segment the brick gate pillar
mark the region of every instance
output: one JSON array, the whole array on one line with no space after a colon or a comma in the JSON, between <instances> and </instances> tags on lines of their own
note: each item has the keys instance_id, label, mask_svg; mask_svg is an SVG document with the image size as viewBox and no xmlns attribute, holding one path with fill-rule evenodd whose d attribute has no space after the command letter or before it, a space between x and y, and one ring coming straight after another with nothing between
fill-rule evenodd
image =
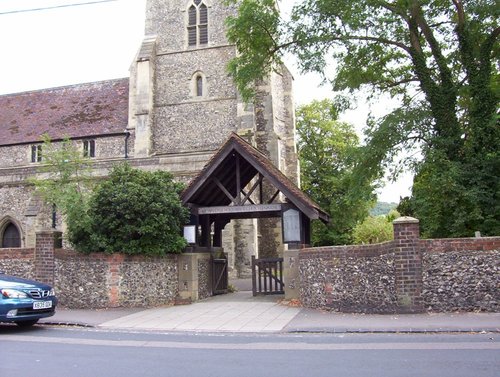
<instances>
[{"instance_id":1,"label":"brick gate pillar","mask_svg":"<svg viewBox=\"0 0 500 377\"><path fill-rule=\"evenodd\" d=\"M52 230L36 231L35 254L34 256L35 260L35 280L48 284L54 285L54 274L55 270L54 255L54 250L59 244L62 236L61 232Z\"/></svg>"},{"instance_id":2,"label":"brick gate pillar","mask_svg":"<svg viewBox=\"0 0 500 377\"><path fill-rule=\"evenodd\" d=\"M419 220L411 217L400 217L393 222L394 231L395 273L395 281L399 312L404 313L408 313L423 312L422 290L423 286L422 277L422 256L419 244Z\"/></svg>"}]
</instances>

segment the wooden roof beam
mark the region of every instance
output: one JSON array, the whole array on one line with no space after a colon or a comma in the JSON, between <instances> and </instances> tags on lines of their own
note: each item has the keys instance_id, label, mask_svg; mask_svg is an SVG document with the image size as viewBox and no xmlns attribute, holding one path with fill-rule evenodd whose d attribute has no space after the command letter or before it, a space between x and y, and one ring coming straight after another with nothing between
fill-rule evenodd
<instances>
[{"instance_id":1,"label":"wooden roof beam","mask_svg":"<svg viewBox=\"0 0 500 377\"><path fill-rule=\"evenodd\" d=\"M263 176L260 174L259 173L259 178L254 184L251 188L249 192L247 194L242 190L244 197L241 203L242 206L248 199L252 204L255 204L251 199L250 197L258 186L263 184L262 183Z\"/></svg>"},{"instance_id":2,"label":"wooden roof beam","mask_svg":"<svg viewBox=\"0 0 500 377\"><path fill-rule=\"evenodd\" d=\"M238 205L238 203L237 198L234 198L230 193L219 180L217 177L212 177L213 182L214 182L232 202L234 205Z\"/></svg>"}]
</instances>

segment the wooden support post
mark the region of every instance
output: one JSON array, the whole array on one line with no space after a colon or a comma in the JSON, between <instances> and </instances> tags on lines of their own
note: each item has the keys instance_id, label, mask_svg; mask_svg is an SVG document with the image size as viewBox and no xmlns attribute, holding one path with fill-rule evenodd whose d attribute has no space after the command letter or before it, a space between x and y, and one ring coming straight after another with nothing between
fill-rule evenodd
<instances>
[{"instance_id":1,"label":"wooden support post","mask_svg":"<svg viewBox=\"0 0 500 377\"><path fill-rule=\"evenodd\" d=\"M228 222L227 220L221 219L219 218L215 220L214 225L213 246L216 247L222 247L222 232L225 226Z\"/></svg>"},{"instance_id":2,"label":"wooden support post","mask_svg":"<svg viewBox=\"0 0 500 377\"><path fill-rule=\"evenodd\" d=\"M206 247L210 247L211 245L211 238L210 240L211 234L210 236L211 227L210 216L208 215L202 215L204 216L200 216L201 235L200 244L201 246Z\"/></svg>"}]
</instances>

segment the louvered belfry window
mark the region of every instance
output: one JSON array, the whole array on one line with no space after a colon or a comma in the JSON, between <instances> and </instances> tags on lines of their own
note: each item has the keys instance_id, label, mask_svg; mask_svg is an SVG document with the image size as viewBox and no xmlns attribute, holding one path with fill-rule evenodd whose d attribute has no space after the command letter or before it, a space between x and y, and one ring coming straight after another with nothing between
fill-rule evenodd
<instances>
[{"instance_id":1,"label":"louvered belfry window","mask_svg":"<svg viewBox=\"0 0 500 377\"><path fill-rule=\"evenodd\" d=\"M188 24L187 28L188 34L188 45L191 46L203 45L208 43L208 9L206 5L200 0L193 0L193 4L189 7L188 12Z\"/></svg>"},{"instance_id":2,"label":"louvered belfry window","mask_svg":"<svg viewBox=\"0 0 500 377\"><path fill-rule=\"evenodd\" d=\"M208 10L205 4L202 3L199 7L199 16L200 16L198 28L199 34L199 43L202 44L207 44L208 42Z\"/></svg>"}]
</instances>

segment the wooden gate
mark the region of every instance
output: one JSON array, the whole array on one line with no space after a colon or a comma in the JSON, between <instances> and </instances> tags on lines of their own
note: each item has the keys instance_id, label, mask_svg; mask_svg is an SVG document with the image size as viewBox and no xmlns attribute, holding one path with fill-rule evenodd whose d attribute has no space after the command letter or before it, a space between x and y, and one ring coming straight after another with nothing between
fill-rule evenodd
<instances>
[{"instance_id":1,"label":"wooden gate","mask_svg":"<svg viewBox=\"0 0 500 377\"><path fill-rule=\"evenodd\" d=\"M212 289L213 295L223 294L227 293L228 289L228 263L227 256L223 253L216 257L212 256Z\"/></svg>"},{"instance_id":2,"label":"wooden gate","mask_svg":"<svg viewBox=\"0 0 500 377\"><path fill-rule=\"evenodd\" d=\"M283 267L283 258L265 258L257 259L252 255L252 284L253 296L260 294L266 295L275 294L284 294Z\"/></svg>"}]
</instances>

